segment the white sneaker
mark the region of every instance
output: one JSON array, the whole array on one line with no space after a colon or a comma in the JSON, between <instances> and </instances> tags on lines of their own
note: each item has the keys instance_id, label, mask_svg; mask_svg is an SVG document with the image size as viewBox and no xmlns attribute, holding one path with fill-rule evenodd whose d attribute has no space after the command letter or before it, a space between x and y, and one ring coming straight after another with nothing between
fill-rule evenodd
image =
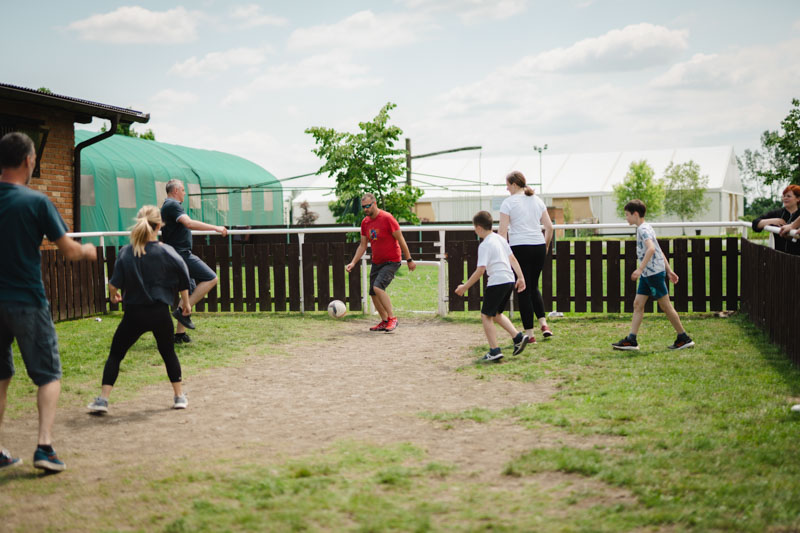
<instances>
[{"instance_id":1,"label":"white sneaker","mask_svg":"<svg viewBox=\"0 0 800 533\"><path fill-rule=\"evenodd\" d=\"M791 410L792 412L796 412L800 413L800 404L795 404L797 405L792 406Z\"/></svg>"},{"instance_id":2,"label":"white sneaker","mask_svg":"<svg viewBox=\"0 0 800 533\"><path fill-rule=\"evenodd\" d=\"M108 400L104 399L101 397L96 397L87 407L90 413L99 414L108 413Z\"/></svg>"},{"instance_id":3,"label":"white sneaker","mask_svg":"<svg viewBox=\"0 0 800 533\"><path fill-rule=\"evenodd\" d=\"M188 406L188 400L185 393L181 395L174 397L174 402L173 409L186 409Z\"/></svg>"}]
</instances>

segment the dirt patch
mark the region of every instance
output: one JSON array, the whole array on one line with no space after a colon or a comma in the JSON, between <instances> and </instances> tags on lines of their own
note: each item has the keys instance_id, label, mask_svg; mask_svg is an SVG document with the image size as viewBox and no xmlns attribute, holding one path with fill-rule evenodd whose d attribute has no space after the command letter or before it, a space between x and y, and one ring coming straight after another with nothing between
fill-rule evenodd
<instances>
[{"instance_id":1,"label":"dirt patch","mask_svg":"<svg viewBox=\"0 0 800 533\"><path fill-rule=\"evenodd\" d=\"M70 469L60 476L87 483L115 476L115 470L145 465L149 471L166 468L177 459L249 456L253 462L265 462L319 451L342 439L382 444L409 442L426 450L431 459L457 465L461 474L499 485L519 483L518 479L502 475L503 466L514 457L534 447L568 446L591 447L599 441L551 430L530 430L506 418L483 423L459 421L447 426L418 416L422 412L457 412L476 407L497 410L522 404L547 401L557 389L554 382L525 383L501 378L477 379L471 373L457 371L474 360L473 346L485 343L481 329L473 325L454 324L433 319L406 319L394 334L370 333L368 320L344 321L335 332L280 349L290 355L272 355L270 346L255 347L242 366L212 370L185 380L190 406L186 411L171 410L171 390L167 384L145 388L134 400L111 403L109 416L94 417L81 410L63 409L58 412L54 443ZM18 454L35 447L36 423L33 413L20 419L5 421L3 434L5 446ZM34 502L16 502L23 509L34 512ZM181 358L191 357L191 346L182 349Z\"/></svg>"}]
</instances>

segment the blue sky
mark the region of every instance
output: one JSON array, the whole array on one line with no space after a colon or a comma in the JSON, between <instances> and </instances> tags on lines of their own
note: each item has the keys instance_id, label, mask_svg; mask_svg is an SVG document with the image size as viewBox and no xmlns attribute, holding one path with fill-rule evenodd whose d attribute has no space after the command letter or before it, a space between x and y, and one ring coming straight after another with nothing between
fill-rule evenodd
<instances>
[{"instance_id":1,"label":"blue sky","mask_svg":"<svg viewBox=\"0 0 800 533\"><path fill-rule=\"evenodd\" d=\"M418 153L481 144L484 156L531 153L532 145L547 143L552 153L733 145L737 152L758 147L761 131L776 129L800 91L800 2L792 0L766 2L590 0L539 2L531 0L424 0L308 2L236 2L212 0L178 3L128 0L62 2L46 1L3 6L5 48L0 60L0 81L32 88L45 86L57 93L150 112L152 128L160 141L234 153L255 161L281 178L318 170L307 127L320 126L355 131L358 122L372 118L388 100L398 105L391 118L412 140L412 151Z\"/></svg>"}]
</instances>

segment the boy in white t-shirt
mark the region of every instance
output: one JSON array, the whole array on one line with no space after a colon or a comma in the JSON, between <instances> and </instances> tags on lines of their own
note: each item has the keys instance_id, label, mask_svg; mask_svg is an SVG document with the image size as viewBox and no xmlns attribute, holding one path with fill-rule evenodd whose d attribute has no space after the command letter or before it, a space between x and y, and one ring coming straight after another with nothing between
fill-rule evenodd
<instances>
[{"instance_id":1,"label":"boy in white t-shirt","mask_svg":"<svg viewBox=\"0 0 800 533\"><path fill-rule=\"evenodd\" d=\"M466 283L459 285L454 292L461 297L466 291L480 280L484 273L488 273L488 282L485 289L481 311L481 318L485 334L490 346L490 351L481 358L480 362L496 361L504 357L497 341L496 329L491 322L497 323L510 334L514 343L513 356L521 353L530 340L528 335L517 331L509 319L502 313L514 287L520 292L525 291L525 280L518 262L514 256L507 241L492 231L492 215L486 211L480 211L473 218L475 232L483 242L479 245L477 267Z\"/></svg>"},{"instance_id":2,"label":"boy in white t-shirt","mask_svg":"<svg viewBox=\"0 0 800 533\"><path fill-rule=\"evenodd\" d=\"M637 226L637 258L640 262L639 266L631 275L631 279L639 282L633 306L634 308L630 334L616 343L612 343L612 348L620 350L639 350L637 337L638 331L643 319L645 305L650 297L655 299L677 333L676 341L667 348L676 350L693 347L695 344L685 331L678 315L671 303L666 282L667 277L673 283L680 281L677 275L671 268L657 242L653 228L645 222L646 206L641 200L631 200L624 207L625 218L629 224Z\"/></svg>"}]
</instances>

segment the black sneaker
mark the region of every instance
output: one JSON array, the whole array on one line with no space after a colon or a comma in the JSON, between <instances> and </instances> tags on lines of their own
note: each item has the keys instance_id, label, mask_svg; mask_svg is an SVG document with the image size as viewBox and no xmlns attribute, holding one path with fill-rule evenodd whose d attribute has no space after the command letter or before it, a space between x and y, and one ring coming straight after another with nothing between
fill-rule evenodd
<instances>
[{"instance_id":1,"label":"black sneaker","mask_svg":"<svg viewBox=\"0 0 800 533\"><path fill-rule=\"evenodd\" d=\"M686 334L680 334L677 338L673 344L667 347L672 350L679 350L687 348L693 347L695 344L690 337Z\"/></svg>"},{"instance_id":2,"label":"black sneaker","mask_svg":"<svg viewBox=\"0 0 800 533\"><path fill-rule=\"evenodd\" d=\"M523 333L518 333L517 337L515 337L514 344L514 349L511 355L517 355L521 353L525 348L530 341L530 337Z\"/></svg>"},{"instance_id":3,"label":"black sneaker","mask_svg":"<svg viewBox=\"0 0 800 533\"><path fill-rule=\"evenodd\" d=\"M188 334L184 332L184 333L179 334L175 334L174 339L174 343L177 345L183 343L188 343L192 342L191 339Z\"/></svg>"},{"instance_id":4,"label":"black sneaker","mask_svg":"<svg viewBox=\"0 0 800 533\"><path fill-rule=\"evenodd\" d=\"M626 337L615 343L612 343L612 348L620 350L639 350L639 346L637 341L630 338L631 337Z\"/></svg>"},{"instance_id":5,"label":"black sneaker","mask_svg":"<svg viewBox=\"0 0 800 533\"><path fill-rule=\"evenodd\" d=\"M191 320L191 314L187 316L183 315L181 307L177 307L172 313L173 317L185 327L191 329L195 329L195 326Z\"/></svg>"},{"instance_id":6,"label":"black sneaker","mask_svg":"<svg viewBox=\"0 0 800 533\"><path fill-rule=\"evenodd\" d=\"M496 350L491 350L482 357L476 362L480 363L485 363L490 362L497 361L503 358L503 355L499 348L495 351Z\"/></svg>"}]
</instances>

